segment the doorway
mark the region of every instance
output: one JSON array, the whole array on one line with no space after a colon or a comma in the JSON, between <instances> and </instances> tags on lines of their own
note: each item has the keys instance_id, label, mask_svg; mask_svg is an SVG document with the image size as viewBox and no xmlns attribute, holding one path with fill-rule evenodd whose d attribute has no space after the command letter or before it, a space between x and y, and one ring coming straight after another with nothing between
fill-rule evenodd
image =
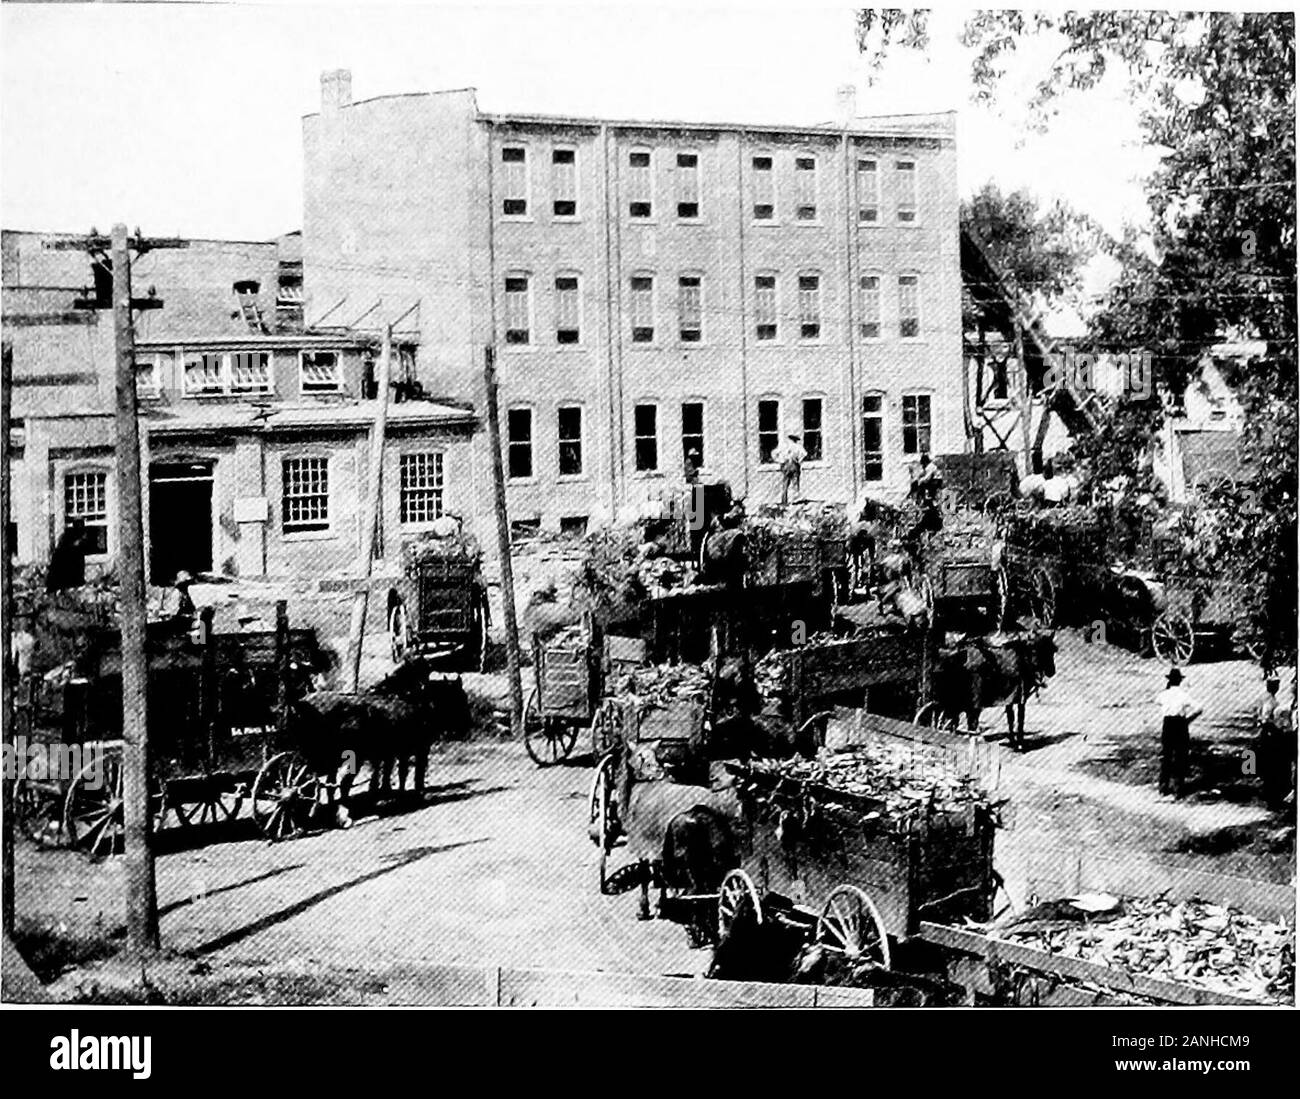
<instances>
[{"instance_id":1,"label":"doorway","mask_svg":"<svg viewBox=\"0 0 1300 1099\"><path fill-rule=\"evenodd\" d=\"M214 461L153 463L150 467L150 574L153 585L170 586L180 571L185 570L194 575L213 570L213 477Z\"/></svg>"}]
</instances>

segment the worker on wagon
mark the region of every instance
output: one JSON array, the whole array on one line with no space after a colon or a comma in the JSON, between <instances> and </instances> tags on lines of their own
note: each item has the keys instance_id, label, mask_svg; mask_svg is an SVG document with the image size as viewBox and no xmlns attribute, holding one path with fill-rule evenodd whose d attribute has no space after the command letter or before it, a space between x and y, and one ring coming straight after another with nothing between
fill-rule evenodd
<instances>
[{"instance_id":1,"label":"worker on wagon","mask_svg":"<svg viewBox=\"0 0 1300 1099\"><path fill-rule=\"evenodd\" d=\"M1258 771L1266 803L1271 809L1281 809L1289 791L1291 775L1290 747L1293 740L1288 713L1277 697L1280 681L1276 673L1269 672L1265 680L1265 692L1257 704L1255 714L1258 732L1257 753Z\"/></svg>"},{"instance_id":2,"label":"worker on wagon","mask_svg":"<svg viewBox=\"0 0 1300 1099\"><path fill-rule=\"evenodd\" d=\"M686 452L684 464L684 479L687 485L692 485L698 483L702 460L698 447L692 447Z\"/></svg>"},{"instance_id":3,"label":"worker on wagon","mask_svg":"<svg viewBox=\"0 0 1300 1099\"><path fill-rule=\"evenodd\" d=\"M1181 798L1184 793L1187 775L1190 740L1190 723L1202 714L1202 709L1181 685L1183 678L1181 671L1175 667L1168 672L1166 689L1157 698L1162 721L1161 734L1161 759L1159 781L1159 790L1162 797Z\"/></svg>"},{"instance_id":4,"label":"worker on wagon","mask_svg":"<svg viewBox=\"0 0 1300 1099\"><path fill-rule=\"evenodd\" d=\"M807 458L807 453L796 434L789 434L784 442L773 451L771 459L779 465L782 475L781 504L786 505L791 502L793 489L793 498L798 498L800 491L801 465Z\"/></svg>"},{"instance_id":5,"label":"worker on wagon","mask_svg":"<svg viewBox=\"0 0 1300 1099\"><path fill-rule=\"evenodd\" d=\"M939 494L943 484L941 472L926 451L920 455L919 467L913 474L910 491L920 505L921 513L919 521L910 528L907 535L907 541L920 545L922 534L927 532L936 533L942 529L942 517L939 504Z\"/></svg>"}]
</instances>

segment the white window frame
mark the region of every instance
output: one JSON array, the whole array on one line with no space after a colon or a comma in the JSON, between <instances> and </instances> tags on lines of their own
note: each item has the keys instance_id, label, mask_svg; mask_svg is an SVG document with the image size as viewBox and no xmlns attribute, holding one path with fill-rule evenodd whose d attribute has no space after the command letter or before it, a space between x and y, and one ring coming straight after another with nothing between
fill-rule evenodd
<instances>
[{"instance_id":1,"label":"white window frame","mask_svg":"<svg viewBox=\"0 0 1300 1099\"><path fill-rule=\"evenodd\" d=\"M780 464L770 459L763 461L763 436L765 432L761 429L762 417L761 411L764 404L771 403L776 406L775 432L775 442L772 448L773 453L781 446L783 435L784 402L781 397L772 394L758 396L755 406L755 437L758 444L757 465L760 470L776 469Z\"/></svg>"},{"instance_id":2,"label":"white window frame","mask_svg":"<svg viewBox=\"0 0 1300 1099\"><path fill-rule=\"evenodd\" d=\"M343 392L343 381L342 354L337 349L304 349L299 352L299 392L304 396L312 396L320 394L336 394ZM334 356L334 377L332 386L307 389L308 384L305 372L308 357L326 354Z\"/></svg>"},{"instance_id":3,"label":"white window frame","mask_svg":"<svg viewBox=\"0 0 1300 1099\"><path fill-rule=\"evenodd\" d=\"M504 470L507 481L514 484L524 484L536 481L537 475L537 417L535 408L529 403L514 403L507 406L505 413ZM512 439L510 424L511 414L517 412L528 412L529 436L526 444ZM529 473L525 475L514 475L511 471L510 458L513 448L527 445L529 460Z\"/></svg>"},{"instance_id":4,"label":"white window frame","mask_svg":"<svg viewBox=\"0 0 1300 1099\"><path fill-rule=\"evenodd\" d=\"M769 345L780 344L782 329L780 307L780 277L778 272L770 270L755 271L754 296L754 342ZM766 323L761 305L762 295L771 293L771 302L770 323L775 331L770 338L761 337L758 330L761 325ZM772 287L768 288L760 288L757 281L761 279L772 279Z\"/></svg>"},{"instance_id":5,"label":"white window frame","mask_svg":"<svg viewBox=\"0 0 1300 1099\"><path fill-rule=\"evenodd\" d=\"M537 345L535 307L535 277L531 271L519 269L506 271L502 276L502 345L508 352L522 352L534 349ZM527 341L510 341L509 332L520 330L510 328L509 295L519 292L507 289L509 281L523 278L527 285L524 292L527 317Z\"/></svg>"},{"instance_id":6,"label":"white window frame","mask_svg":"<svg viewBox=\"0 0 1300 1099\"><path fill-rule=\"evenodd\" d=\"M918 456L924 452L933 455L934 423L934 410L935 404L933 392L927 390L909 390L900 395L900 441L901 453L908 457ZM926 445L921 445L919 427L921 422L919 418L911 425L916 433L915 449L907 450L907 401L922 398L928 400L928 417L925 423L927 435Z\"/></svg>"},{"instance_id":7,"label":"white window frame","mask_svg":"<svg viewBox=\"0 0 1300 1099\"><path fill-rule=\"evenodd\" d=\"M213 352L209 351L186 352L182 357L181 362L183 395L188 398L201 397L240 397L273 395L275 391L274 376L275 361L272 352L267 350ZM266 361L265 385L236 387L234 375L234 358L239 355L261 355ZM216 387L193 388L190 383L188 366L197 359L218 359L218 378Z\"/></svg>"},{"instance_id":8,"label":"white window frame","mask_svg":"<svg viewBox=\"0 0 1300 1099\"><path fill-rule=\"evenodd\" d=\"M66 529L71 518L81 518L85 520L87 514L99 514L68 510L68 481L75 477L103 479L103 519L85 525L87 529L102 528L105 532L104 538L105 552L84 555L87 562L101 563L110 560L116 551L115 524L113 520L115 503L113 470L106 465L77 463L66 468L61 473L61 494L59 503L62 519L61 531Z\"/></svg>"},{"instance_id":9,"label":"white window frame","mask_svg":"<svg viewBox=\"0 0 1300 1099\"><path fill-rule=\"evenodd\" d=\"M152 352L137 354L135 358L136 366L136 391L138 400L156 401L160 399L162 394L162 386L163 360L171 361L172 357L171 353ZM142 377L147 372L148 380L147 384L142 384Z\"/></svg>"},{"instance_id":10,"label":"white window frame","mask_svg":"<svg viewBox=\"0 0 1300 1099\"><path fill-rule=\"evenodd\" d=\"M501 168L501 206L498 213L502 220L515 221L529 221L533 219L531 194L532 190L531 170L532 159L530 146L525 142L512 139L501 143L499 147L500 155L498 164ZM507 194L507 174L505 152L513 149L523 150L522 171L523 179L522 194ZM506 202L523 200L524 208L522 213L507 213L505 207Z\"/></svg>"},{"instance_id":11,"label":"white window frame","mask_svg":"<svg viewBox=\"0 0 1300 1099\"><path fill-rule=\"evenodd\" d=\"M633 442L632 453L633 476L642 477L650 477L662 475L663 450L662 445L662 419L660 402L652 399L640 399L633 402L631 419L633 431ZM639 435L636 420L636 410L641 407L649 407L654 409L654 420L655 464L653 468L645 469L638 468L637 444L640 439L650 437Z\"/></svg>"},{"instance_id":12,"label":"white window frame","mask_svg":"<svg viewBox=\"0 0 1300 1099\"><path fill-rule=\"evenodd\" d=\"M750 155L750 221L755 226L773 226L780 225L777 172L776 167L777 159L773 152L766 150L755 150ZM766 176L768 191L766 197L770 200L771 216L764 218L758 217L757 206L770 204L760 202L759 180ZM758 169L753 162L759 159L766 159L770 166L765 170Z\"/></svg>"},{"instance_id":13,"label":"white window frame","mask_svg":"<svg viewBox=\"0 0 1300 1099\"><path fill-rule=\"evenodd\" d=\"M558 482L570 482L588 480L586 441L587 416L584 405L578 402L564 402L556 405L556 477ZM560 432L561 421L561 412L577 410L578 416L578 434L577 439L579 462L579 470L575 473L562 473L562 451L565 440Z\"/></svg>"},{"instance_id":14,"label":"white window frame","mask_svg":"<svg viewBox=\"0 0 1300 1099\"><path fill-rule=\"evenodd\" d=\"M675 220L689 224L701 222L704 217L703 190L702 177L703 159L698 149L694 148L675 149L673 162L674 168L673 191ZM695 215L681 215L680 208L692 189L685 187L683 172L693 172L693 187L696 210ZM679 158L683 156L695 156L695 163L693 167L680 165Z\"/></svg>"},{"instance_id":15,"label":"white window frame","mask_svg":"<svg viewBox=\"0 0 1300 1099\"><path fill-rule=\"evenodd\" d=\"M654 150L644 146L633 146L628 149L626 165L628 190L627 206L625 213L629 220L638 224L647 224L655 221L656 193L654 170L655 166ZM631 208L633 203L644 201L649 204L649 213L643 216L633 215ZM645 155L648 159L648 163L644 168L632 166L631 161L632 155ZM642 182L644 186L644 195L642 195Z\"/></svg>"},{"instance_id":16,"label":"white window frame","mask_svg":"<svg viewBox=\"0 0 1300 1099\"><path fill-rule=\"evenodd\" d=\"M660 332L657 320L657 304L656 299L657 277L654 272L640 270L631 272L628 278L629 306L629 342L632 347L654 347L659 341ZM648 302L651 336L649 340L636 340L634 336L636 329L648 326L637 323L639 319L646 319L638 316L638 301ZM647 279L651 282L645 299L637 296L643 292L634 288L634 282L640 279Z\"/></svg>"},{"instance_id":17,"label":"white window frame","mask_svg":"<svg viewBox=\"0 0 1300 1099\"><path fill-rule=\"evenodd\" d=\"M818 155L808 150L800 150L795 153L793 165L795 188L795 200L792 220L795 225L821 225L822 215L820 200L820 161ZM811 218L800 218L800 210L809 204L802 201L806 196L805 189L811 186L811 201L812 214ZM812 160L812 169L799 168L800 160ZM804 173L808 173L808 178L804 179Z\"/></svg>"},{"instance_id":18,"label":"white window frame","mask_svg":"<svg viewBox=\"0 0 1300 1099\"><path fill-rule=\"evenodd\" d=\"M825 288L825 276L818 270L803 270L798 272L796 278L798 325L796 336L799 343L814 344L823 342L825 336L826 326L824 318L825 306L824 292ZM802 332L805 321L805 294L815 293L817 333L815 336L807 336ZM813 291L806 290L800 285L805 278L817 278L817 289Z\"/></svg>"},{"instance_id":19,"label":"white window frame","mask_svg":"<svg viewBox=\"0 0 1300 1099\"><path fill-rule=\"evenodd\" d=\"M858 289L859 299L859 316L858 335L861 340L868 342L879 342L884 336L883 303L883 273L876 270L860 272ZM874 335L867 334L864 330L868 319L868 293L874 293L874 320L876 331ZM875 279L874 291L869 291L864 284L869 279Z\"/></svg>"},{"instance_id":20,"label":"white window frame","mask_svg":"<svg viewBox=\"0 0 1300 1099\"><path fill-rule=\"evenodd\" d=\"M679 343L690 346L700 346L705 342L704 321L704 274L696 269L679 273L677 281L677 338ZM684 334L688 330L686 323L691 290L695 291L695 309L697 325L695 330L699 336L695 339L688 339ZM696 279L696 286L683 286L683 280Z\"/></svg>"},{"instance_id":21,"label":"white window frame","mask_svg":"<svg viewBox=\"0 0 1300 1099\"><path fill-rule=\"evenodd\" d=\"M900 156L894 158L894 166L896 201L896 224L909 226L919 224L919 217L918 179L919 165L915 156ZM903 183L904 179L910 179L910 202L905 201Z\"/></svg>"},{"instance_id":22,"label":"white window frame","mask_svg":"<svg viewBox=\"0 0 1300 1099\"><path fill-rule=\"evenodd\" d=\"M584 281L580 272L570 269L563 269L556 272L552 283L554 311L554 334L556 346L561 349L580 348L584 345L585 325L583 294ZM561 314L560 303L560 293L574 293L576 312L576 322L577 340L564 342L559 339ZM557 284L560 279L570 279L575 280L576 286L573 291L561 291Z\"/></svg>"},{"instance_id":23,"label":"white window frame","mask_svg":"<svg viewBox=\"0 0 1300 1099\"><path fill-rule=\"evenodd\" d=\"M856 219L859 226L878 227L882 224L881 211L881 167L882 161L880 155L873 153L860 153L856 156L855 169ZM870 203L863 191L864 178L871 181ZM864 219L862 213L864 207L874 210L874 218ZM862 164L869 163L874 166L870 172L864 170Z\"/></svg>"},{"instance_id":24,"label":"white window frame","mask_svg":"<svg viewBox=\"0 0 1300 1099\"><path fill-rule=\"evenodd\" d=\"M196 351L183 354L181 363L182 379L182 392L185 397L216 397L228 395L228 373L225 355L219 352L210 352ZM205 377L208 371L207 360L216 360L217 371L215 385L205 385L199 388L191 385L189 366L197 360L204 361Z\"/></svg>"},{"instance_id":25,"label":"white window frame","mask_svg":"<svg viewBox=\"0 0 1300 1099\"><path fill-rule=\"evenodd\" d=\"M328 454L313 453L309 454L285 454L281 456L280 500L279 517L281 535L286 540L307 540L334 537L334 508L333 504L335 485L331 460ZM325 481L323 526L307 525L298 521L291 526L287 518L288 501L293 498L315 497L321 495L317 493L299 493L292 496L289 491L289 468L292 463L320 462L324 471Z\"/></svg>"},{"instance_id":26,"label":"white window frame","mask_svg":"<svg viewBox=\"0 0 1300 1099\"><path fill-rule=\"evenodd\" d=\"M683 398L679 404L679 420L682 464L684 470L688 437L693 440L698 437L701 456L701 468L706 465L709 452L708 445L708 401L702 397L689 396ZM700 432L688 434L685 429L684 411L687 405L698 405L700 409Z\"/></svg>"},{"instance_id":27,"label":"white window frame","mask_svg":"<svg viewBox=\"0 0 1300 1099\"><path fill-rule=\"evenodd\" d=\"M888 448L886 412L887 408L887 394L879 389L862 393L859 428L862 445L862 475L864 483L873 484L880 484L884 482L887 463ZM868 478L867 473L867 455L865 431L865 425L868 418L877 421L879 425L880 441L879 450L871 452L879 456L880 474L878 478ZM868 411L866 406L869 399L873 399L878 402L878 408Z\"/></svg>"},{"instance_id":28,"label":"white window frame","mask_svg":"<svg viewBox=\"0 0 1300 1099\"><path fill-rule=\"evenodd\" d=\"M924 340L924 313L921 302L921 274L916 271L904 271L899 273L897 280L898 327L899 339L904 342L920 342ZM910 319L904 312L904 279L914 279L914 290L916 333L909 336L903 334L903 324L906 319Z\"/></svg>"},{"instance_id":29,"label":"white window frame","mask_svg":"<svg viewBox=\"0 0 1300 1099\"><path fill-rule=\"evenodd\" d=\"M583 206L581 194L580 165L579 151L576 145L563 143L552 145L551 152L551 219L558 222L575 222L581 220ZM572 153L573 157L569 170L572 180L572 194L567 197L561 195L559 185L562 174L557 170L563 166L556 163L555 154L560 152ZM561 201L573 201L575 211L571 214L556 213L555 204Z\"/></svg>"},{"instance_id":30,"label":"white window frame","mask_svg":"<svg viewBox=\"0 0 1300 1099\"><path fill-rule=\"evenodd\" d=\"M801 395L799 407L800 422L799 427L800 442L810 457L804 463L806 467L817 468L827 465L828 438L827 429L827 395L819 392L809 392ZM807 448L806 440L809 433L806 418L807 404L811 401L816 401L820 406L820 423L816 430L821 438L821 458L811 458L812 452Z\"/></svg>"},{"instance_id":31,"label":"white window frame","mask_svg":"<svg viewBox=\"0 0 1300 1099\"><path fill-rule=\"evenodd\" d=\"M398 499L398 517L400 527L405 530L425 530L444 514L447 489L446 472L447 464L445 451L441 449L404 451L399 454ZM421 520L407 520L407 495L417 493L434 493L434 513L432 517ZM431 484L407 485L407 470L417 459L434 460L435 470L435 482Z\"/></svg>"}]
</instances>

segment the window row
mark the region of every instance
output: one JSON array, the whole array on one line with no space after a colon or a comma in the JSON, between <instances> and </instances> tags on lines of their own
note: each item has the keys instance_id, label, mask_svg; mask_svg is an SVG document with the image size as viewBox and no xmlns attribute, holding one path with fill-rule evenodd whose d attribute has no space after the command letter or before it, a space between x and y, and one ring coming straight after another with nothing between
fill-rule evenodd
<instances>
[{"instance_id":1,"label":"window row","mask_svg":"<svg viewBox=\"0 0 1300 1099\"><path fill-rule=\"evenodd\" d=\"M764 152L750 157L751 214L754 222L775 224L787 207L795 222L818 223L822 186L819 156L803 151L792 156L793 187L783 204L775 154ZM882 158L874 155L857 157L855 169L857 220L861 225L883 224L881 176L886 170L893 172L893 219L900 224L917 223L917 161L910 157ZM668 156L669 193L661 197L677 220L698 221L702 216L701 157L695 150L659 151L659 157ZM634 147L625 155L623 180L627 215L632 221L651 221L658 215L655 150ZM501 213L508 218L533 217L531 149L524 144L508 144L501 147ZM556 145L549 150L550 213L553 218L571 221L579 216L579 180L576 148Z\"/></svg>"},{"instance_id":2,"label":"window row","mask_svg":"<svg viewBox=\"0 0 1300 1099\"><path fill-rule=\"evenodd\" d=\"M818 273L801 273L794 278L792 299L782 303L782 293L790 294L777 273L765 272L754 276L753 337L759 342L775 342L790 336L800 341L819 341L823 335L823 276ZM536 279L527 272L509 272L504 279L504 338L507 346L530 346L537 343L533 290ZM631 275L628 284L628 311L632 344L652 344L665 337L658 310L657 275L644 272ZM680 343L701 343L705 337L705 279L698 273L686 273L676 277L674 326L669 330ZM554 342L563 346L582 343L582 300L580 275L562 271L550 283L553 295ZM895 281L897 333L901 339L919 339L922 333L920 275L903 272ZM882 302L884 275L873 273L862 276L859 283L859 336L872 341L884 335Z\"/></svg>"},{"instance_id":3,"label":"window row","mask_svg":"<svg viewBox=\"0 0 1300 1099\"><path fill-rule=\"evenodd\" d=\"M269 351L212 352L185 354L182 359L182 393L186 397L271 394L274 390L272 363ZM299 387L302 394L325 394L342 392L343 387L342 366L339 355L332 351L304 351L299 353ZM141 399L157 399L162 393L164 372L174 359L170 354L137 355L136 370L137 393Z\"/></svg>"},{"instance_id":4,"label":"window row","mask_svg":"<svg viewBox=\"0 0 1300 1099\"><path fill-rule=\"evenodd\" d=\"M757 401L755 431L759 467L776 466L775 454L785 435L794 435L800 442L809 463L828 460L826 440L826 399L818 395L798 398L794 431L785 422L782 398L763 398ZM506 410L506 466L510 480L532 480L537 472L535 409L520 405ZM556 474L563 479L585 475L585 417L582 405L559 405L554 422ZM660 403L639 401L632 408L632 468L639 473L665 472L661 464L662 428ZM879 392L862 397L861 422L864 480L883 481L885 457L885 396ZM901 401L901 452L906 457L932 452L932 400L930 394L905 394ZM687 471L704 467L708 461L705 401L691 400L680 403L679 434L681 466Z\"/></svg>"}]
</instances>

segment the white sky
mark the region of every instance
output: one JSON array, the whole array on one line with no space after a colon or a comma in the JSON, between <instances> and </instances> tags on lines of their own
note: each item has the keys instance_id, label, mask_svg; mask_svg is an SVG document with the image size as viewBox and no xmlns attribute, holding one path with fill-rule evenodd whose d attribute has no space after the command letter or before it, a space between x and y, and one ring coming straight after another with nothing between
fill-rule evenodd
<instances>
[{"instance_id":1,"label":"white sky","mask_svg":"<svg viewBox=\"0 0 1300 1099\"><path fill-rule=\"evenodd\" d=\"M122 221L156 234L260 240L301 225L300 117L318 109L320 71L341 66L352 69L354 98L475 85L483 110L751 122L819 122L833 118L835 88L856 83L860 112L958 109L960 189L965 196L991 177L1006 189L1028 186L1044 198L1062 196L1116 233L1124 221L1147 221L1138 175L1152 162L1141 148L1134 107L1116 92L1067 99L1045 137L1025 132L1020 91L1054 52L1050 41L1027 46L1019 82L1004 90L1002 114L969 103L969 64L955 37L961 17L946 8L934 16L928 56L896 56L873 88L855 44L853 9L795 3L716 6L645 4L318 5L285 1L262 4L2 4L0 10L0 222L11 228L81 231Z\"/></svg>"}]
</instances>

